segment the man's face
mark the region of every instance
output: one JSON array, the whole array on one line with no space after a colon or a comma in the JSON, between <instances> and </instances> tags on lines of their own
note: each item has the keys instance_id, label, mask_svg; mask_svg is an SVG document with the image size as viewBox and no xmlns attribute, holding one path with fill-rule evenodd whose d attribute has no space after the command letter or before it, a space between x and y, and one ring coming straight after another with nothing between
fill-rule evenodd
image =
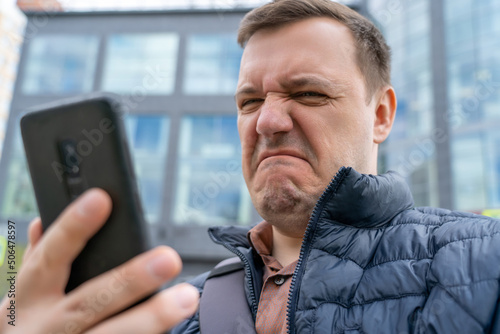
<instances>
[{"instance_id":1,"label":"man's face","mask_svg":"<svg viewBox=\"0 0 500 334\"><path fill-rule=\"evenodd\" d=\"M342 166L351 166L360 172L375 173L376 148L373 138L373 128L375 115L373 101L368 106L364 79L356 63L354 40L348 28L332 19L324 18L314 18L287 25L278 29L259 31L250 38L244 50L236 96L238 111L238 126L242 147L242 160L243 174L253 201L260 215L275 226L280 224L279 220L291 221L299 218L297 223L283 222L282 228L292 235L301 235L316 201L337 171Z\"/></svg>"}]
</instances>

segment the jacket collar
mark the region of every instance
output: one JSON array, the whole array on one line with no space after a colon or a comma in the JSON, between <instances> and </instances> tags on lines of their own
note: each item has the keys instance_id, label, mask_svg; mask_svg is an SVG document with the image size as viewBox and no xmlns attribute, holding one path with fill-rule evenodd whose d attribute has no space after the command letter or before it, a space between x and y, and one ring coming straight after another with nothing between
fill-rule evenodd
<instances>
[{"instance_id":1,"label":"jacket collar","mask_svg":"<svg viewBox=\"0 0 500 334\"><path fill-rule=\"evenodd\" d=\"M414 205L412 196L409 188L402 176L392 170L382 175L372 175L362 174L349 167L342 167L319 201L316 207L322 207L320 214L320 219L327 219L342 224L360 228L375 228L380 227L390 222L399 213L410 208Z\"/></svg>"},{"instance_id":2,"label":"jacket collar","mask_svg":"<svg viewBox=\"0 0 500 334\"><path fill-rule=\"evenodd\" d=\"M412 195L409 188L402 176L393 171L380 175L372 175L362 174L356 171L351 167L342 167L338 172L315 206L320 209L318 213L320 219L326 219L333 222L358 228L377 228L386 225L399 213L414 206ZM224 227L213 227L209 229L209 233L214 241L221 244L247 248L251 247L246 236L250 227L226 226Z\"/></svg>"}]
</instances>

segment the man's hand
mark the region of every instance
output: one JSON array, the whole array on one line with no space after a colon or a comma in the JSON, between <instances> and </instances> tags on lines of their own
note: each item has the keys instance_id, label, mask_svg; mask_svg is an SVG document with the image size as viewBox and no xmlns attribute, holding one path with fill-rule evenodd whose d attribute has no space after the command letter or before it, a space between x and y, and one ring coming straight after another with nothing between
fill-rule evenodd
<instances>
[{"instance_id":1,"label":"man's hand","mask_svg":"<svg viewBox=\"0 0 500 334\"><path fill-rule=\"evenodd\" d=\"M1 306L0 334L68 334L85 333L89 334L136 333L163 333L196 311L198 303L198 291L188 284L181 284L156 294L145 302L117 315L116 313L155 291L163 284L177 275L181 269L181 260L173 249L166 247L159 247L143 254L112 270L84 283L69 293L64 293L72 262L81 251L87 242L105 222L111 211L111 199L103 190L93 189L88 191L70 205L42 236L41 220L37 219L30 224L29 233L29 246L16 284L16 318L15 327L7 324L7 308L9 301L6 297Z\"/></svg>"}]
</instances>

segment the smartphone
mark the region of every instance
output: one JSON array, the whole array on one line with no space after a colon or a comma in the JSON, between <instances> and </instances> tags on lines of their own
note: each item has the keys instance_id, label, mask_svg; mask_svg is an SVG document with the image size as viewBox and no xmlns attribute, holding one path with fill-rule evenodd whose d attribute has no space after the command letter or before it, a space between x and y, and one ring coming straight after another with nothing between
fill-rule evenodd
<instances>
[{"instance_id":1,"label":"smartphone","mask_svg":"<svg viewBox=\"0 0 500 334\"><path fill-rule=\"evenodd\" d=\"M66 206L86 190L95 186L104 190L111 196L113 207L109 218L101 229L88 242L86 246L73 263L66 291L71 291L82 283L123 263L150 248L139 195L127 142L119 100L111 96L99 95L60 102L34 109L22 117L20 124L27 161L44 231L53 223Z\"/></svg>"}]
</instances>

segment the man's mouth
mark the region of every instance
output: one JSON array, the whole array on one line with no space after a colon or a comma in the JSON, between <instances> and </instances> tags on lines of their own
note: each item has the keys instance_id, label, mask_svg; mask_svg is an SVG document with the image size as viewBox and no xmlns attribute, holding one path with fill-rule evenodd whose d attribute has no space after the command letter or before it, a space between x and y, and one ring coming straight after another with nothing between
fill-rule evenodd
<instances>
[{"instance_id":1,"label":"man's mouth","mask_svg":"<svg viewBox=\"0 0 500 334\"><path fill-rule=\"evenodd\" d=\"M265 151L259 154L257 163L257 167L265 160L270 158L283 156L281 157L292 157L300 159L307 161L303 153L300 152L295 150L281 149L279 150L273 150Z\"/></svg>"}]
</instances>

